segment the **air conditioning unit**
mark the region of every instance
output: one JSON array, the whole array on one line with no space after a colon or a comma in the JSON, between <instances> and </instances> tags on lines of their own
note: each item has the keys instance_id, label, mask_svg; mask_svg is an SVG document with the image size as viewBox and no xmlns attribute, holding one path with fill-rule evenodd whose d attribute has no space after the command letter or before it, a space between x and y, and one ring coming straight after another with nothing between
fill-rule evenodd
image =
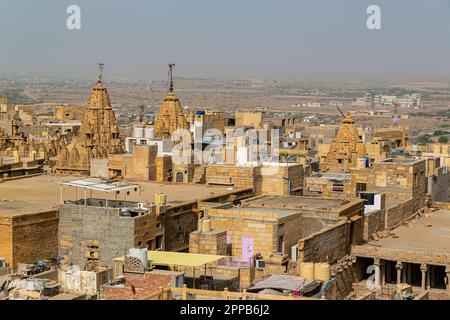
<instances>
[{"instance_id":1,"label":"air conditioning unit","mask_svg":"<svg viewBox=\"0 0 450 320\"><path fill-rule=\"evenodd\" d=\"M264 269L265 267L265 261L263 260L256 260L256 269Z\"/></svg>"},{"instance_id":2,"label":"air conditioning unit","mask_svg":"<svg viewBox=\"0 0 450 320\"><path fill-rule=\"evenodd\" d=\"M144 205L146 204L141 202L137 204L137 208L140 210L149 210L147 209L149 208Z\"/></svg>"}]
</instances>

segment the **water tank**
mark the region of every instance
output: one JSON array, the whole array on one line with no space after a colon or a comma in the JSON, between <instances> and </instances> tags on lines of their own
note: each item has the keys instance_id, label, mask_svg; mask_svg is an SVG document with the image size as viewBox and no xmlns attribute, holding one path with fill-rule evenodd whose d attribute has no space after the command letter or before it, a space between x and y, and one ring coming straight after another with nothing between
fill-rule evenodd
<instances>
[{"instance_id":1,"label":"water tank","mask_svg":"<svg viewBox=\"0 0 450 320\"><path fill-rule=\"evenodd\" d=\"M327 281L330 280L330 265L327 263L316 263L314 269L314 276L315 280L323 281Z\"/></svg>"},{"instance_id":2,"label":"water tank","mask_svg":"<svg viewBox=\"0 0 450 320\"><path fill-rule=\"evenodd\" d=\"M142 127L135 127L134 130L134 137L137 138L143 138L144 136L144 128Z\"/></svg>"},{"instance_id":3,"label":"water tank","mask_svg":"<svg viewBox=\"0 0 450 320\"><path fill-rule=\"evenodd\" d=\"M304 262L300 264L300 276L306 279L310 280L314 280L314 270L315 268L314 263L310 262Z\"/></svg>"},{"instance_id":4,"label":"water tank","mask_svg":"<svg viewBox=\"0 0 450 320\"><path fill-rule=\"evenodd\" d=\"M205 111L196 111L196 113L194 114L201 116L201 115L205 115Z\"/></svg>"},{"instance_id":5,"label":"water tank","mask_svg":"<svg viewBox=\"0 0 450 320\"><path fill-rule=\"evenodd\" d=\"M165 205L167 201L167 197L166 194L162 193L156 193L155 196L155 205L159 206L164 205Z\"/></svg>"},{"instance_id":6,"label":"water tank","mask_svg":"<svg viewBox=\"0 0 450 320\"><path fill-rule=\"evenodd\" d=\"M203 219L202 228L202 232L210 232L211 230L211 220L209 219Z\"/></svg>"},{"instance_id":7,"label":"water tank","mask_svg":"<svg viewBox=\"0 0 450 320\"><path fill-rule=\"evenodd\" d=\"M152 128L145 128L145 138L152 139L154 138L154 129Z\"/></svg>"},{"instance_id":8,"label":"water tank","mask_svg":"<svg viewBox=\"0 0 450 320\"><path fill-rule=\"evenodd\" d=\"M148 250L145 248L130 248L129 251L129 256L137 258L142 262L145 268L149 267L148 266Z\"/></svg>"}]
</instances>

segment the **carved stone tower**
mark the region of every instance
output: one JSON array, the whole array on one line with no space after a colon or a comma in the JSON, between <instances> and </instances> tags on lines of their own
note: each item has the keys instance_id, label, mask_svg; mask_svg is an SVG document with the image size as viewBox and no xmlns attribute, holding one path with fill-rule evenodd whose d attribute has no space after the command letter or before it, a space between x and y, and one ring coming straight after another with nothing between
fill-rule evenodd
<instances>
[{"instance_id":1,"label":"carved stone tower","mask_svg":"<svg viewBox=\"0 0 450 320\"><path fill-rule=\"evenodd\" d=\"M103 64L100 64L100 72L96 86L92 90L78 136L67 146L66 145L58 155L56 170L59 173L79 175L85 175L89 173L91 158L106 158L108 153L120 153L124 151L123 142L119 136L119 130L106 87L103 86Z\"/></svg>"},{"instance_id":2,"label":"carved stone tower","mask_svg":"<svg viewBox=\"0 0 450 320\"><path fill-rule=\"evenodd\" d=\"M169 64L169 72L168 79L169 89L165 96L163 101L160 106L159 112L155 120L154 129L155 137L166 138L170 137L173 132L178 129L188 129L188 124L184 114L179 100L173 91L173 72L174 64Z\"/></svg>"},{"instance_id":3,"label":"carved stone tower","mask_svg":"<svg viewBox=\"0 0 450 320\"><path fill-rule=\"evenodd\" d=\"M331 145L325 161L321 169L322 171L343 172L349 172L356 164L357 159L363 157L367 156L364 144L358 135L358 131L354 121L348 112L343 118L336 136Z\"/></svg>"}]
</instances>

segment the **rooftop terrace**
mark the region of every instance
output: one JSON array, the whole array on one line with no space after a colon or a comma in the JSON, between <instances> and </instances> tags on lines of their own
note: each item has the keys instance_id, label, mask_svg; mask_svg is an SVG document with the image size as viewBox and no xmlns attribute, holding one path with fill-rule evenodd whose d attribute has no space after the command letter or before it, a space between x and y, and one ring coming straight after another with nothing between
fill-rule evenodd
<instances>
[{"instance_id":1,"label":"rooftop terrace","mask_svg":"<svg viewBox=\"0 0 450 320\"><path fill-rule=\"evenodd\" d=\"M40 175L21 179L8 181L0 183L0 215L12 216L48 210L57 207L60 202L60 184L65 181L75 180L68 176ZM169 202L175 201L184 202L188 202L213 196L229 192L228 186L211 186L199 184L162 184L154 182L140 182L136 184L141 185L141 197L142 201L153 202L155 193L165 193ZM92 198L104 199L104 192L92 190ZM139 201L139 194L134 192L126 199L130 201ZM75 192L71 195L65 192L65 199L75 201ZM80 198L83 191L80 190Z\"/></svg>"},{"instance_id":2,"label":"rooftop terrace","mask_svg":"<svg viewBox=\"0 0 450 320\"><path fill-rule=\"evenodd\" d=\"M388 260L399 260L412 263L417 262L433 264L441 264L443 265L450 264L450 211L446 210L439 210L412 223L411 226L402 226L394 230L395 237L391 237L383 238L378 241L372 241L364 245L352 247L352 254L357 256L372 257L376 257Z\"/></svg>"},{"instance_id":3,"label":"rooftop terrace","mask_svg":"<svg viewBox=\"0 0 450 320\"><path fill-rule=\"evenodd\" d=\"M345 199L333 198L314 197L296 196L262 196L249 199L243 202L243 205L255 206L274 207L297 208L325 209L331 208L339 208L350 203L350 201Z\"/></svg>"}]
</instances>

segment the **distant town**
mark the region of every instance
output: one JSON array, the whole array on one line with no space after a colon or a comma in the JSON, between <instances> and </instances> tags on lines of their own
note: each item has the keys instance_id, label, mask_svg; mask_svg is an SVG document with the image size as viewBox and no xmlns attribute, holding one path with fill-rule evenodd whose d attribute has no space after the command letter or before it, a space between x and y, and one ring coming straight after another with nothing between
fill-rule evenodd
<instances>
[{"instance_id":1,"label":"distant town","mask_svg":"<svg viewBox=\"0 0 450 320\"><path fill-rule=\"evenodd\" d=\"M428 90L421 84L398 85L397 89L355 87L353 94L341 94L334 85L310 87L307 92L301 83L261 80L177 80L175 64L168 64L168 76L148 84L107 81L104 64L99 64L98 76L87 85L56 80L42 82L4 77L1 81L0 116L0 299L5 300L398 300L450 299L450 253L450 172L448 96L450 92L450 83L433 84L441 89Z\"/></svg>"}]
</instances>

